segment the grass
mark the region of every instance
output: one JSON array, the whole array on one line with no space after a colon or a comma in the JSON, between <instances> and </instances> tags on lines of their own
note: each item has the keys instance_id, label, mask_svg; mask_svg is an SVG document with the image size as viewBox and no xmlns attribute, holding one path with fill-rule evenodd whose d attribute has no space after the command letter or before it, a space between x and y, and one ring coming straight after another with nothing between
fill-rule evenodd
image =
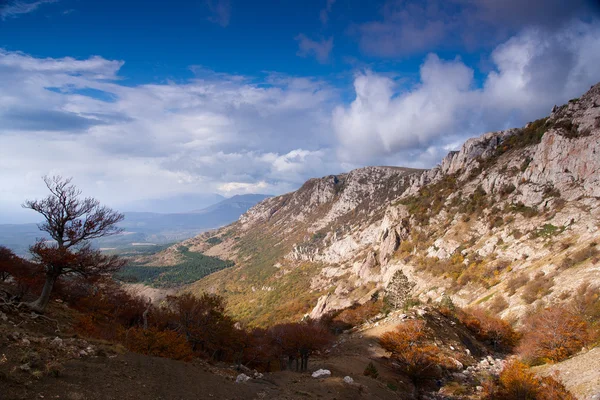
<instances>
[{"instance_id":1,"label":"grass","mask_svg":"<svg viewBox=\"0 0 600 400\"><path fill-rule=\"evenodd\" d=\"M555 236L561 233L565 230L565 227L558 227L552 224L547 223L541 227L535 230L530 233L530 238L534 239L539 238L550 238Z\"/></svg>"}]
</instances>

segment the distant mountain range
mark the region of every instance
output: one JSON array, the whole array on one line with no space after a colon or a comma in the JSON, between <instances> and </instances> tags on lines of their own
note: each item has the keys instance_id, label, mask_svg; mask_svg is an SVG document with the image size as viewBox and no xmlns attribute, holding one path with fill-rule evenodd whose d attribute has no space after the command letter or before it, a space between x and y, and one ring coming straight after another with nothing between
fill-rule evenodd
<instances>
[{"instance_id":1,"label":"distant mountain range","mask_svg":"<svg viewBox=\"0 0 600 400\"><path fill-rule=\"evenodd\" d=\"M100 239L94 243L101 248L113 248L117 250L137 245L157 245L176 242L189 238L208 230L226 225L235 221L250 208L261 201L272 196L259 194L235 195L204 208L182 213L124 212L125 220L119 225L125 230L123 234ZM47 238L46 234L38 229L37 224L30 223L28 224L0 224L0 244L10 248L20 255L26 255L29 246L35 242L36 238Z\"/></svg>"}]
</instances>

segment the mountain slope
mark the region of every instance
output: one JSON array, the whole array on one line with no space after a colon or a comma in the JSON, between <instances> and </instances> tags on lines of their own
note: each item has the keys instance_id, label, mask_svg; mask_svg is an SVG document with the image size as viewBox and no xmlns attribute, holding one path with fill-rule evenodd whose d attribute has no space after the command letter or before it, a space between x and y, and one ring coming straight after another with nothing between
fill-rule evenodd
<instances>
[{"instance_id":1,"label":"mountain slope","mask_svg":"<svg viewBox=\"0 0 600 400\"><path fill-rule=\"evenodd\" d=\"M596 85L585 95L553 110L549 117L531 123L523 128L489 133L467 141L458 152L452 152L435 168L424 171L390 167L367 167L339 175L310 180L295 192L265 200L251 209L234 224L183 242L192 250L233 260L237 266L212 274L189 287L195 293L206 290L225 295L235 315L257 326L297 318L307 312L316 317L329 310L345 307L384 289L396 271L402 270L416 285L412 293L423 301L439 299L449 293L458 303L493 306L505 315L520 315L541 302L564 301L583 281L600 281L597 243L600 238L600 85Z\"/></svg>"}]
</instances>

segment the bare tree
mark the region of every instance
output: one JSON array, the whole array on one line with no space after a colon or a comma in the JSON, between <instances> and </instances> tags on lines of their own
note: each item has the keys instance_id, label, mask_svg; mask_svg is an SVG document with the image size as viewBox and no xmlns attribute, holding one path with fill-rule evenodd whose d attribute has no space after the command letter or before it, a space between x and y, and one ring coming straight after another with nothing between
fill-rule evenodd
<instances>
[{"instance_id":1,"label":"bare tree","mask_svg":"<svg viewBox=\"0 0 600 400\"><path fill-rule=\"evenodd\" d=\"M78 274L89 279L116 271L124 265L124 261L115 256L105 256L98 250L90 248L89 240L119 233L123 231L115 225L124 219L123 215L107 207L103 206L94 198L81 198L81 191L71 184L71 178L66 179L59 176L50 177L46 176L42 178L50 192L47 197L41 200L28 200L22 206L36 211L44 216L45 222L38 225L39 229L48 233L55 243L40 240L29 249L35 260L45 268L45 283L40 297L28 305L35 311L43 312L49 301L54 284L60 276L70 274Z\"/></svg>"}]
</instances>

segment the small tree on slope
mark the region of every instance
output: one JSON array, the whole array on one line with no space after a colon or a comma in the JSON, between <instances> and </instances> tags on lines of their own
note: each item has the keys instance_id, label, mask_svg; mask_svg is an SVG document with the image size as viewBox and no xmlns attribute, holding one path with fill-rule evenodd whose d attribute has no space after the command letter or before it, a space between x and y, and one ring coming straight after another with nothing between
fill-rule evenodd
<instances>
[{"instance_id":1,"label":"small tree on slope","mask_svg":"<svg viewBox=\"0 0 600 400\"><path fill-rule=\"evenodd\" d=\"M390 281L385 291L386 299L395 310L404 305L409 298L411 291L415 285L415 282L410 282L402 270L398 270L394 275Z\"/></svg>"},{"instance_id":2,"label":"small tree on slope","mask_svg":"<svg viewBox=\"0 0 600 400\"><path fill-rule=\"evenodd\" d=\"M124 265L124 261L115 256L105 256L100 251L91 248L89 240L123 232L120 228L115 227L117 223L123 220L124 216L107 207L103 206L94 198L80 198L81 191L71 184L71 179L64 179L60 176L42 178L50 192L47 197L41 200L27 200L22 207L36 211L43 215L45 222L38 225L39 229L48 233L55 243L40 240L29 249L33 258L44 267L45 275L45 282L40 297L35 301L27 305L35 311L43 312L48 304L54 284L61 276L69 274L78 274L88 279L92 279L118 270Z\"/></svg>"}]
</instances>

